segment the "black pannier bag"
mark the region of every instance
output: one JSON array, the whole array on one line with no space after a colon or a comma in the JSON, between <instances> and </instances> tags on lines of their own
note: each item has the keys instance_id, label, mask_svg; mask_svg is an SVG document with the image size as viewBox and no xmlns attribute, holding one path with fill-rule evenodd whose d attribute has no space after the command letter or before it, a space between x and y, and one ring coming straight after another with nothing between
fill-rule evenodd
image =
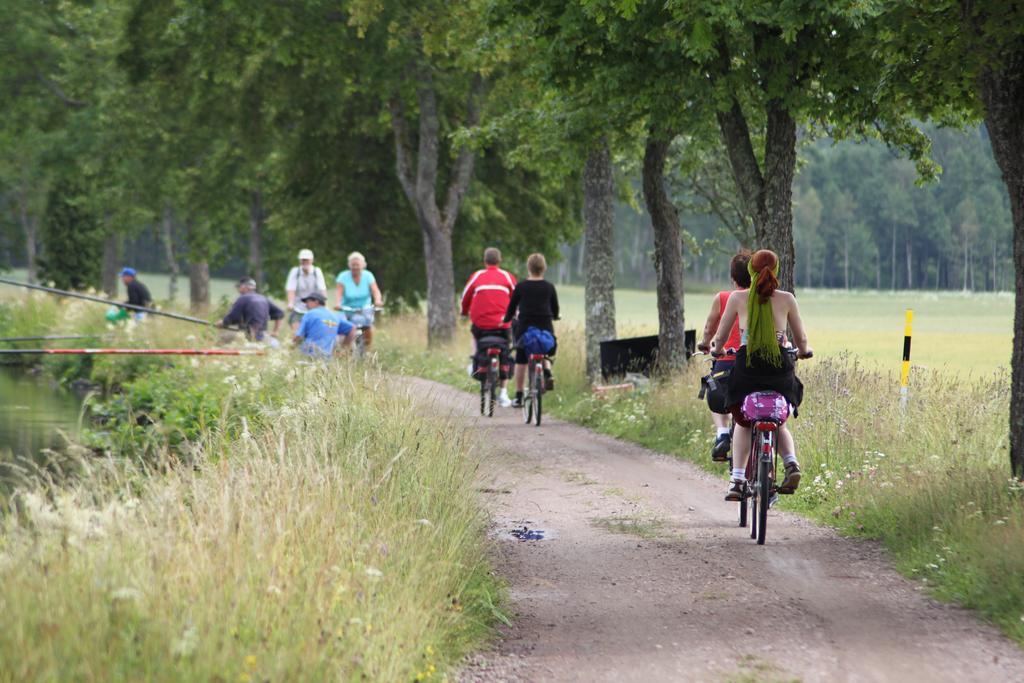
<instances>
[{"instance_id":1,"label":"black pannier bag","mask_svg":"<svg viewBox=\"0 0 1024 683\"><path fill-rule=\"evenodd\" d=\"M701 378L701 386L698 398L706 398L710 410L715 413L722 414L728 414L728 387L731 368L722 370L713 371Z\"/></svg>"},{"instance_id":2,"label":"black pannier bag","mask_svg":"<svg viewBox=\"0 0 1024 683\"><path fill-rule=\"evenodd\" d=\"M474 377L480 381L484 380L490 367L491 359L490 349L499 349L499 375L502 380L509 379L512 374L512 360L507 338L486 336L478 340L477 351L474 357Z\"/></svg>"}]
</instances>

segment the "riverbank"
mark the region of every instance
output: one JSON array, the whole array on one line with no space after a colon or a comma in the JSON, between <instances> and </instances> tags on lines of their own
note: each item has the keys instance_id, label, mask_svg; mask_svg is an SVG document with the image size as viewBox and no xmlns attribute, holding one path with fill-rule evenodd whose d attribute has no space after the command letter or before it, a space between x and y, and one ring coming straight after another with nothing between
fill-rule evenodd
<instances>
[{"instance_id":1,"label":"riverbank","mask_svg":"<svg viewBox=\"0 0 1024 683\"><path fill-rule=\"evenodd\" d=\"M782 498L781 506L837 528L844 534L882 541L899 570L926 585L933 595L974 609L1019 642L1024 642L1024 550L1018 542L1024 535L1024 486L1009 477L1006 421L1010 384L1004 372L964 381L955 372L916 372L906 413L899 410L896 376L864 367L855 356L822 357L800 364L800 374L806 386L806 400L792 426L805 475L799 495ZM653 383L648 390L598 399L584 382L581 328L570 325L559 326L559 355L555 368L557 390L544 398L548 413L692 462L721 476L724 467L711 464L709 454L713 433L706 405L696 397L702 366L693 362L684 375L669 383ZM380 336L386 366L472 391L479 387L465 375L470 335L462 329L452 345L427 352L422 319L394 320Z\"/></svg>"},{"instance_id":2,"label":"riverbank","mask_svg":"<svg viewBox=\"0 0 1024 683\"><path fill-rule=\"evenodd\" d=\"M95 420L88 441L65 448L56 470L24 467L0 514L0 674L13 680L282 680L299 679L440 680L449 666L482 642L501 615L502 588L488 565L485 519L475 495L471 436L450 422L422 416L369 365L303 363L284 350L261 357L217 359L92 359L89 366L44 365L55 376L80 376L112 389L89 405ZM149 322L113 333L192 342L190 332Z\"/></svg>"}]
</instances>

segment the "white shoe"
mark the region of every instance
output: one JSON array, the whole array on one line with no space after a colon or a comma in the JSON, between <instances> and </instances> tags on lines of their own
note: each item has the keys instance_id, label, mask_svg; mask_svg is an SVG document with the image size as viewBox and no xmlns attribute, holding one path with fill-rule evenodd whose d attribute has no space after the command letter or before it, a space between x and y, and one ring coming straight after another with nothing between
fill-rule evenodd
<instances>
[{"instance_id":1,"label":"white shoe","mask_svg":"<svg viewBox=\"0 0 1024 683\"><path fill-rule=\"evenodd\" d=\"M503 408L507 408L512 406L512 401L506 393L504 393L498 396L498 405Z\"/></svg>"},{"instance_id":2,"label":"white shoe","mask_svg":"<svg viewBox=\"0 0 1024 683\"><path fill-rule=\"evenodd\" d=\"M467 365L467 372L468 376L472 378L474 374L474 365L475 364L471 363Z\"/></svg>"}]
</instances>

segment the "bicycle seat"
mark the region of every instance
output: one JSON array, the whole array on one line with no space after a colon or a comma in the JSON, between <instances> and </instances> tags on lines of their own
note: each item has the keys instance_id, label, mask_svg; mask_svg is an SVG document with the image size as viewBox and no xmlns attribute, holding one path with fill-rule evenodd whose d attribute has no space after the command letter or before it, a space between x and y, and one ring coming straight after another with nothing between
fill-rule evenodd
<instances>
[{"instance_id":1,"label":"bicycle seat","mask_svg":"<svg viewBox=\"0 0 1024 683\"><path fill-rule=\"evenodd\" d=\"M741 411L745 419L753 423L765 423L772 426L767 429L783 424L788 418L790 414L789 403L785 397L774 391L757 391L746 396L741 405Z\"/></svg>"},{"instance_id":2,"label":"bicycle seat","mask_svg":"<svg viewBox=\"0 0 1024 683\"><path fill-rule=\"evenodd\" d=\"M508 346L508 341L506 337L492 336L483 336L478 341L478 348L488 348L497 347L504 348Z\"/></svg>"}]
</instances>

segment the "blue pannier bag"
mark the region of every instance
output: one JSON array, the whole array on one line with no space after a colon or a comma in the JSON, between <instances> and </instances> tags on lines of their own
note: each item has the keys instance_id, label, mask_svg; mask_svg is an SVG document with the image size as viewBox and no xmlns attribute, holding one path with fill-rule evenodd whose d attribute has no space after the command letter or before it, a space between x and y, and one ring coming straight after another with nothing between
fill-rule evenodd
<instances>
[{"instance_id":1,"label":"blue pannier bag","mask_svg":"<svg viewBox=\"0 0 1024 683\"><path fill-rule=\"evenodd\" d=\"M546 355L555 347L555 338L550 332L530 326L520 338L519 344L528 354L535 355Z\"/></svg>"}]
</instances>

